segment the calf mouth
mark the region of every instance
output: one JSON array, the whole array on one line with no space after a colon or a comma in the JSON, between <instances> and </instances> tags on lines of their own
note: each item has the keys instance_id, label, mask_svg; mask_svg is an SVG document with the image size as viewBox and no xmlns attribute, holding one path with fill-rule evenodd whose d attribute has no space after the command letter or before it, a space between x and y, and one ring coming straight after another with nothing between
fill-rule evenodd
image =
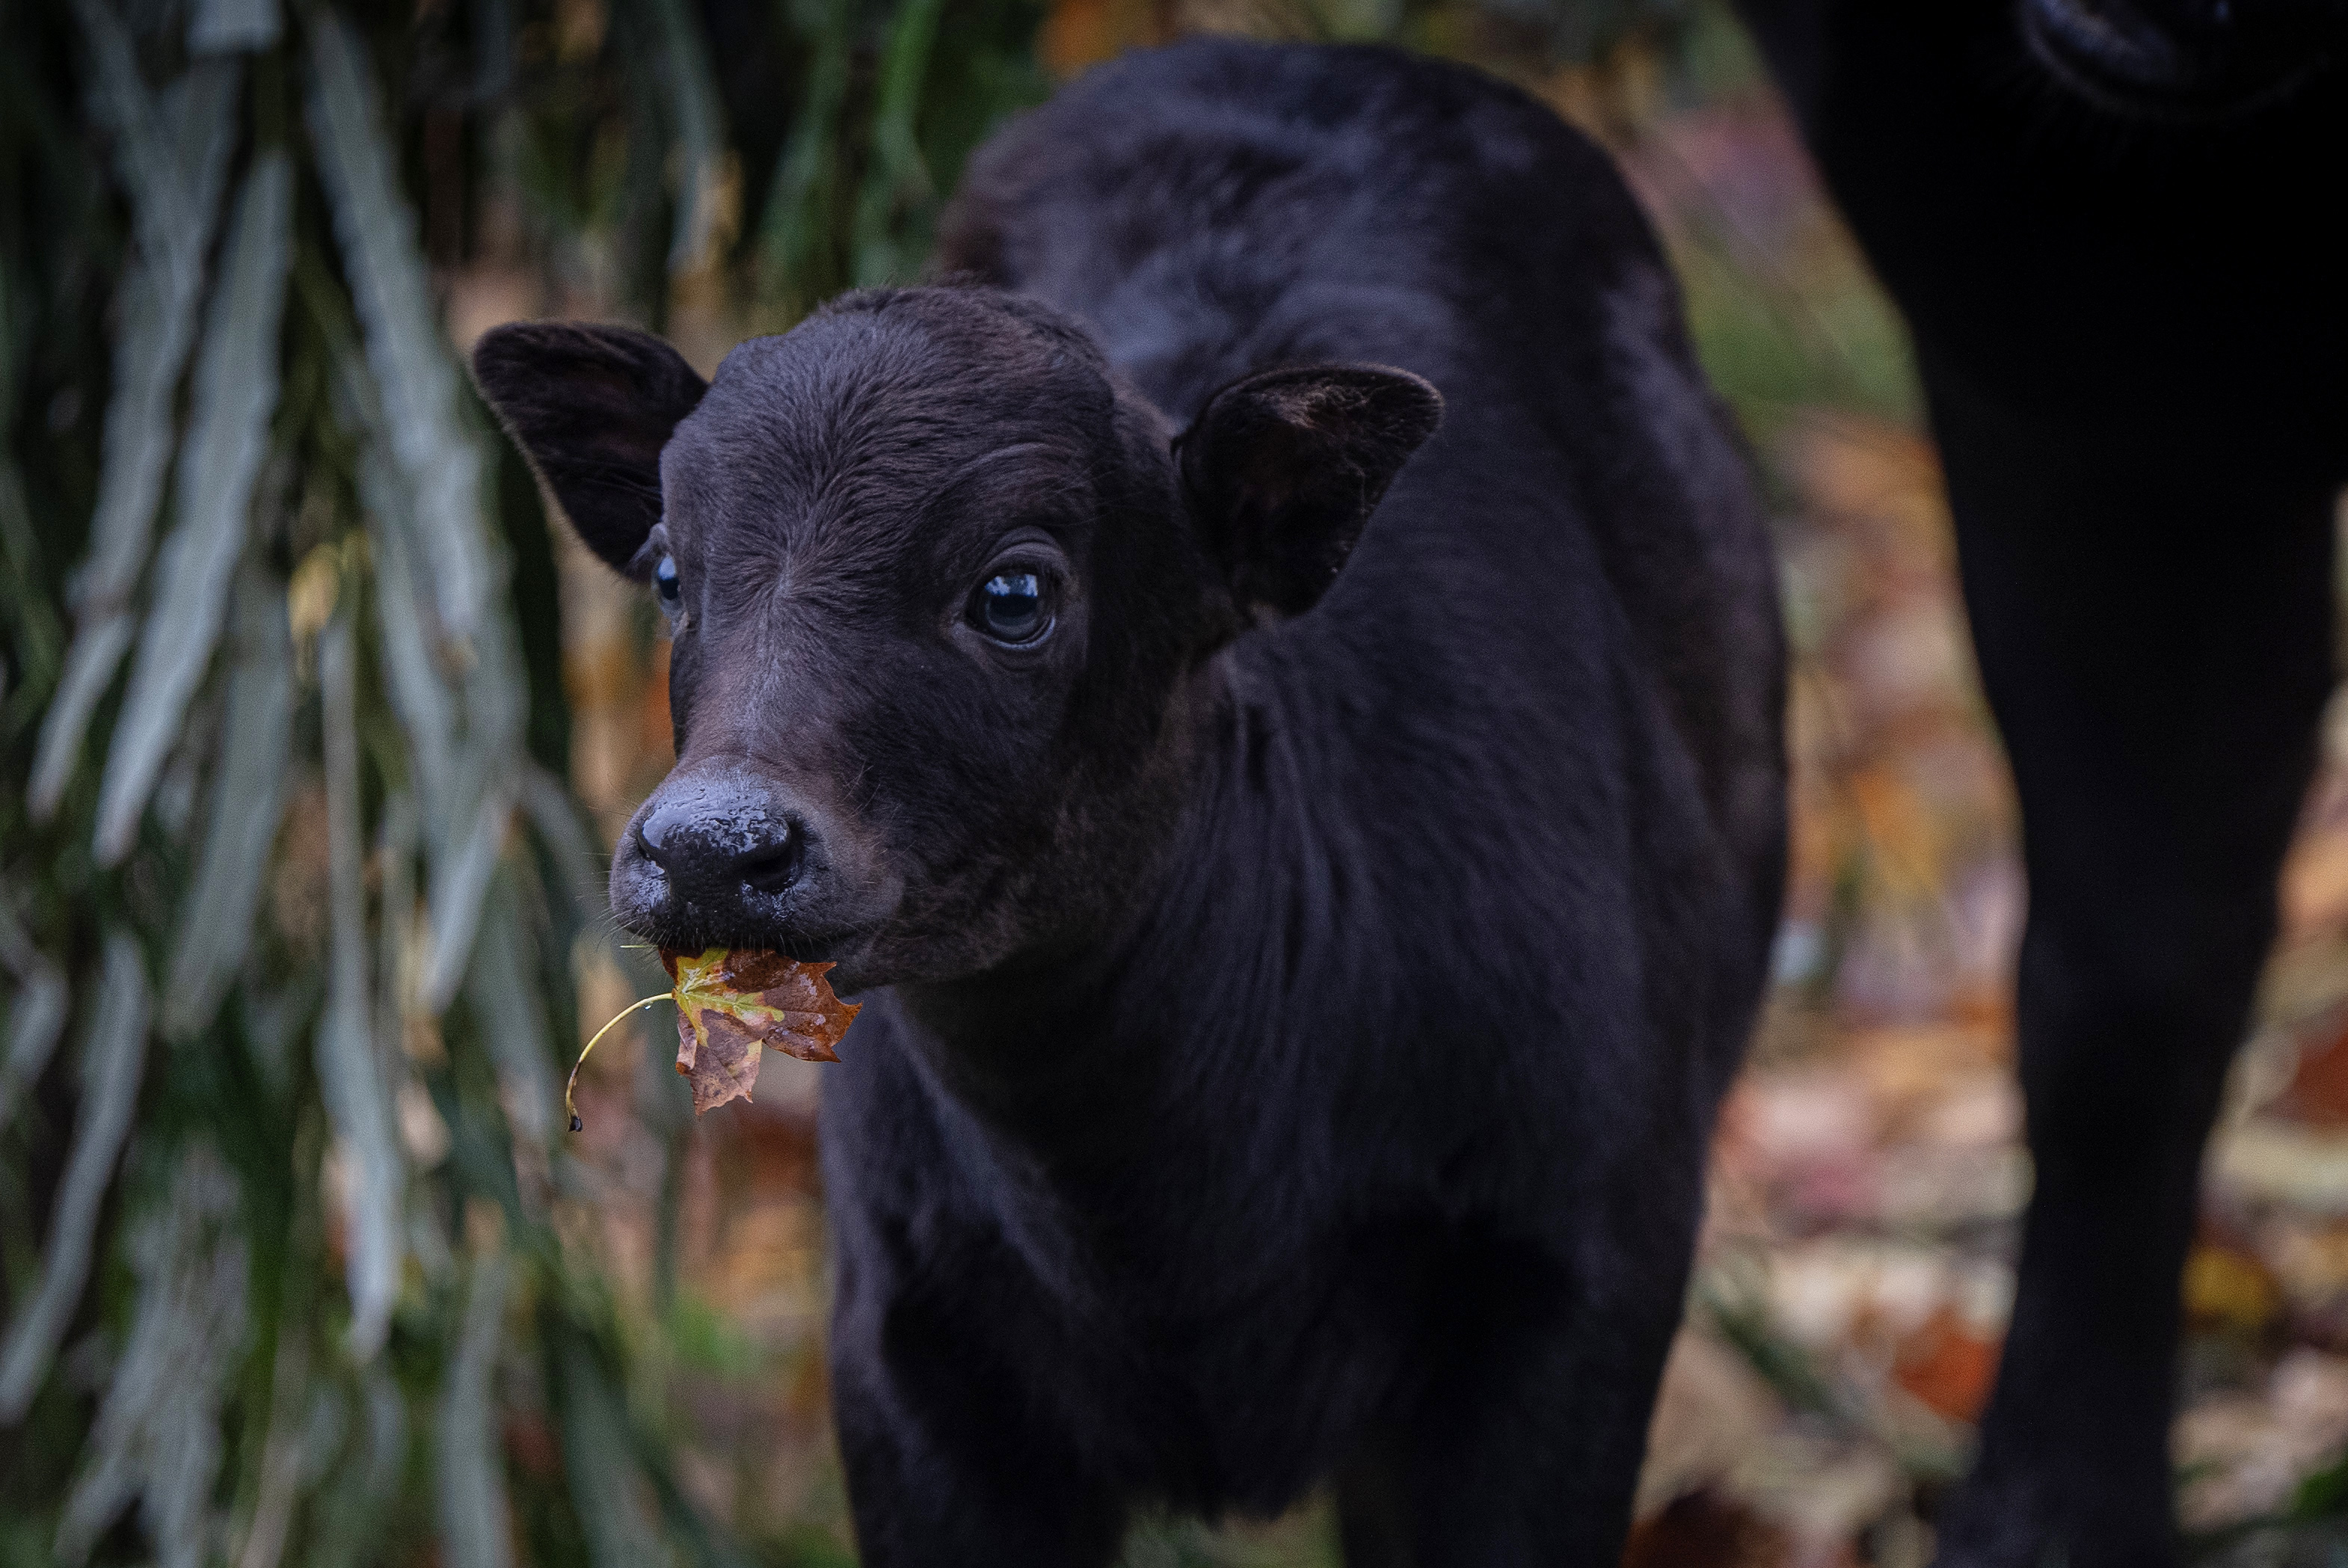
<instances>
[{"instance_id":1,"label":"calf mouth","mask_svg":"<svg viewBox=\"0 0 2348 1568\"><path fill-rule=\"evenodd\" d=\"M741 952L775 952L800 964L833 964L841 973L834 978L835 989L844 994L863 986L861 957L871 946L874 932L861 927L810 928L793 923L745 922L735 916L715 917L687 906L641 916L614 913L623 929L666 952L695 954L719 948Z\"/></svg>"},{"instance_id":2,"label":"calf mouth","mask_svg":"<svg viewBox=\"0 0 2348 1568\"><path fill-rule=\"evenodd\" d=\"M798 963L850 963L870 945L876 927L870 922L838 919L837 900L823 898L820 889L810 886L798 867L752 868L731 891L713 900L701 899L654 867L634 843L624 838L613 864L609 901L613 919L622 929L666 951L698 954L712 948L778 952Z\"/></svg>"},{"instance_id":3,"label":"calf mouth","mask_svg":"<svg viewBox=\"0 0 2348 1568\"><path fill-rule=\"evenodd\" d=\"M2322 28L2264 28L2196 46L2150 17L2128 0L2021 0L2021 31L2033 54L2047 70L2080 98L2112 115L2127 119L2189 123L2221 120L2250 115L2290 97L2332 63Z\"/></svg>"}]
</instances>

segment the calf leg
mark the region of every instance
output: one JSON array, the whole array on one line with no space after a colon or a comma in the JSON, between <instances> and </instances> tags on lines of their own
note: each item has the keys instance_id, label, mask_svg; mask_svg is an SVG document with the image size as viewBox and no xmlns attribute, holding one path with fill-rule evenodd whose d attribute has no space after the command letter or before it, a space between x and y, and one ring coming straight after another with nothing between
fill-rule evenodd
<instances>
[{"instance_id":1,"label":"calf leg","mask_svg":"<svg viewBox=\"0 0 2348 1568\"><path fill-rule=\"evenodd\" d=\"M836 1426L862 1564L870 1568L1105 1568L1116 1559L1125 1527L1124 1511L1114 1493L1089 1473L1073 1446L1039 1429L1032 1417L1036 1401L1011 1377L991 1375L945 1315L926 1312L919 1302L891 1295L844 1261L830 1346Z\"/></svg>"},{"instance_id":2,"label":"calf leg","mask_svg":"<svg viewBox=\"0 0 2348 1568\"><path fill-rule=\"evenodd\" d=\"M1335 1490L1345 1568L1618 1568L1662 1365L1680 1314L1685 1274L1685 1248L1610 1268L1609 1299L1573 1305L1560 1271L1523 1258L1458 1271L1466 1280L1422 1359L1428 1372L1405 1418L1376 1434L1338 1474Z\"/></svg>"},{"instance_id":3,"label":"calf leg","mask_svg":"<svg viewBox=\"0 0 2348 1568\"><path fill-rule=\"evenodd\" d=\"M2179 1273L2193 1230L2201 1152L2274 924L2275 879L2314 759L2318 717L2331 684L2331 494L2320 478L2294 479L2284 457L2172 423L2085 428L2051 410L2013 418L1927 359L1957 522L1963 579L1987 692L2010 751L2021 799L2030 905L2019 973L2018 1045L2036 1184L2025 1223L2013 1316L1974 1470L1941 1525L1941 1568L2120 1568L2176 1563L2168 1444L2179 1327Z\"/></svg>"}]
</instances>

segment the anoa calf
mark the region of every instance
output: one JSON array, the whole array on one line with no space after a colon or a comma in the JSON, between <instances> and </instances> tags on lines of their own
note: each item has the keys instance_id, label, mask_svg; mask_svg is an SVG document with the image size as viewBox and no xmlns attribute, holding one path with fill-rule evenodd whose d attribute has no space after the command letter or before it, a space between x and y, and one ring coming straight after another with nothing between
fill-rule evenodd
<instances>
[{"instance_id":1,"label":"anoa calf","mask_svg":"<svg viewBox=\"0 0 2348 1568\"><path fill-rule=\"evenodd\" d=\"M1657 247L1604 157L1527 98L1465 70L1385 52L1214 42L1136 57L1087 77L983 150L948 220L941 265L978 282L849 294L790 332L734 349L708 388L657 340L609 327L515 325L483 340L479 379L591 547L657 592L669 617L678 766L630 824L612 871L613 908L628 927L671 947L766 946L821 959L869 1003L825 1083L822 1135L839 1278L831 1341L837 1418L864 1560L870 1564L1106 1564L1136 1508L1265 1513L1334 1481L1353 1563L1612 1565L1686 1272L1708 1127L1761 989L1782 861L1781 659L1767 544L1739 450L1692 360Z\"/></svg>"}]
</instances>

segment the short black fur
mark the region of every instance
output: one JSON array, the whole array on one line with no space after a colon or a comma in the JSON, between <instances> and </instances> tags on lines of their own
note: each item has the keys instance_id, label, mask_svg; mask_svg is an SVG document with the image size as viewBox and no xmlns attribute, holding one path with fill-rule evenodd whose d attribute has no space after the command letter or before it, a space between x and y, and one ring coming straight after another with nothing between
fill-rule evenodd
<instances>
[{"instance_id":1,"label":"short black fur","mask_svg":"<svg viewBox=\"0 0 2348 1568\"><path fill-rule=\"evenodd\" d=\"M1136 1508L1267 1514L1332 1481L1354 1563L1614 1565L1653 1392L1682 1304L1709 1126L1761 992L1784 860L1781 655L1768 545L1743 456L1694 363L1658 249L1607 160L1529 98L1464 69L1385 52L1197 42L1097 70L983 149L947 221L941 265L978 284L848 295L785 336L738 346L661 453L663 511L598 546L668 583L679 766L633 821L613 864L614 912L665 945L770 945L821 959L868 1003L824 1081L824 1163L839 1270L830 1347L841 1450L867 1564L1105 1565ZM507 412L551 479L626 421L537 424ZM971 607L1000 579L1042 606L1045 632L1007 644ZM550 339L548 407L572 361Z\"/></svg>"}]
</instances>

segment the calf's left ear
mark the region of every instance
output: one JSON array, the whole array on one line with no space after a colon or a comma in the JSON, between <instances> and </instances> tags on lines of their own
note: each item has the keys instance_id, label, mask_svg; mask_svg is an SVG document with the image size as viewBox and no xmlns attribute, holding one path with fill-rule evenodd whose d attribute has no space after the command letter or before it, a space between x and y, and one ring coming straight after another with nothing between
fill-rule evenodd
<instances>
[{"instance_id":1,"label":"calf's left ear","mask_svg":"<svg viewBox=\"0 0 2348 1568\"><path fill-rule=\"evenodd\" d=\"M636 557L662 511L660 453L677 424L696 407L707 386L675 349L658 337L627 327L569 323L520 323L494 328L481 337L471 356L479 390L553 494L584 543L615 569L641 576L652 567Z\"/></svg>"},{"instance_id":2,"label":"calf's left ear","mask_svg":"<svg viewBox=\"0 0 2348 1568\"><path fill-rule=\"evenodd\" d=\"M1221 388L1175 446L1184 490L1209 551L1222 563L1241 606L1292 616L1310 608L1337 575L1368 517L1406 460L1438 428L1443 399L1428 381L1401 370L1362 364L1282 367L1253 375Z\"/></svg>"}]
</instances>

